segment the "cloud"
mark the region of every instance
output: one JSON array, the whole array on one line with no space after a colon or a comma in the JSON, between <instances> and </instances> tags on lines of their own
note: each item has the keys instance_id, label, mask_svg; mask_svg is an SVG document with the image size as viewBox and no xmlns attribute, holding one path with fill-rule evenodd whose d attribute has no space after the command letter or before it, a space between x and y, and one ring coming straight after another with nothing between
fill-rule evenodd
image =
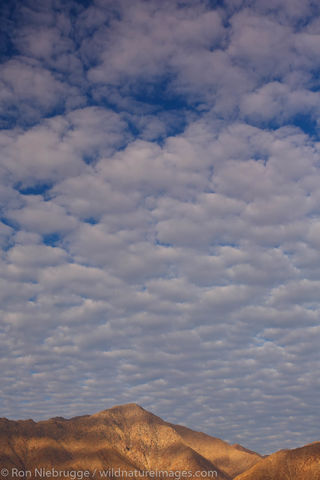
<instances>
[{"instance_id":1,"label":"cloud","mask_svg":"<svg viewBox=\"0 0 320 480\"><path fill-rule=\"evenodd\" d=\"M319 303L316 296L319 288L319 152L317 119L318 109L318 23L312 2L228 1L218 8L204 1L158 2L97 0L88 4L70 1L62 3L18 2L7 28L11 44L3 61L0 79L2 83L3 129L0 136L1 266L1 415L16 418L79 415L133 400L170 421L183 424L266 453L283 447L294 447L317 439L315 400L317 393Z\"/></svg>"},{"instance_id":2,"label":"cloud","mask_svg":"<svg viewBox=\"0 0 320 480\"><path fill-rule=\"evenodd\" d=\"M200 5L194 8L177 9L175 4L164 3L160 8L153 3L138 2L135 6L125 1L125 8L120 10L122 15L121 21L113 21L111 29L104 28L96 33L91 40L97 50L101 50L99 66L93 68L89 73L89 79L94 82L103 83L116 83L120 77L140 77L153 79L159 75L163 75L164 68L175 68L181 54L185 50L193 52L206 50L216 44L223 33L223 29L219 13L215 11L207 11Z\"/></svg>"},{"instance_id":3,"label":"cloud","mask_svg":"<svg viewBox=\"0 0 320 480\"><path fill-rule=\"evenodd\" d=\"M5 130L0 139L3 158L2 166L9 182L24 187L32 186L38 183L53 183L60 179L70 176L79 175L84 171L83 164L95 162L101 155L112 152L115 148L119 148L126 140L126 123L115 113L103 108L93 107L88 107L81 109L76 109L65 116L58 115L52 118L48 119L27 130L14 129L8 134ZM102 124L104 128L97 128Z\"/></svg>"},{"instance_id":4,"label":"cloud","mask_svg":"<svg viewBox=\"0 0 320 480\"><path fill-rule=\"evenodd\" d=\"M288 85L277 82L271 82L256 91L245 96L242 101L242 113L253 122L265 123L270 121L274 121L280 126L289 120L294 118L297 114L304 115L309 115L314 117L319 107L319 97L318 93L310 91L306 89L298 91L297 89L291 90Z\"/></svg>"}]
</instances>

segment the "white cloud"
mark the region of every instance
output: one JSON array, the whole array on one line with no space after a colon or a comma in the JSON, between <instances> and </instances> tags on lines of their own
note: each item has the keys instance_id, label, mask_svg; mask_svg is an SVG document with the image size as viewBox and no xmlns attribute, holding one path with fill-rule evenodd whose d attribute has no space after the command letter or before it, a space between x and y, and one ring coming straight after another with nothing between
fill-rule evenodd
<instances>
[{"instance_id":1,"label":"white cloud","mask_svg":"<svg viewBox=\"0 0 320 480\"><path fill-rule=\"evenodd\" d=\"M28 196L24 208L17 210L7 212L7 216L12 220L16 221L22 229L44 235L49 235L53 233L62 233L74 229L77 221L72 217L67 215L63 209L50 201L43 201L42 196L40 200L38 196Z\"/></svg>"},{"instance_id":2,"label":"white cloud","mask_svg":"<svg viewBox=\"0 0 320 480\"><path fill-rule=\"evenodd\" d=\"M95 162L101 155L109 153L126 142L128 137L125 132L126 124L117 114L103 108L91 107L77 109L65 116L57 116L43 122L25 131L14 129L11 133L4 132L1 137L1 143L3 159L2 165L6 170L5 174L12 183L21 183L24 187L43 182L51 183L69 176L78 175L86 171L83 167L84 162Z\"/></svg>"},{"instance_id":3,"label":"white cloud","mask_svg":"<svg viewBox=\"0 0 320 480\"><path fill-rule=\"evenodd\" d=\"M127 77L144 75L152 77L163 74L163 68L170 66L176 69L176 63L185 49L195 52L205 50L219 42L223 34L223 29L219 14L214 11L205 11L204 7L194 8L177 9L175 4L166 3L161 7L152 3L147 4L139 1L136 5L126 2L125 7L121 12L123 16L121 22L113 20L111 30L106 28L99 30L90 42L100 53L100 65L92 69L89 73L89 79L94 82L103 83L116 83L121 76Z\"/></svg>"},{"instance_id":4,"label":"white cloud","mask_svg":"<svg viewBox=\"0 0 320 480\"><path fill-rule=\"evenodd\" d=\"M294 58L291 39L292 32L290 27L278 24L278 22L263 16L253 14L250 10L243 9L232 17L232 36L228 51L234 61L252 69L252 76L258 75L273 79L276 76L281 76L289 70L290 61Z\"/></svg>"},{"instance_id":5,"label":"white cloud","mask_svg":"<svg viewBox=\"0 0 320 480\"><path fill-rule=\"evenodd\" d=\"M76 87L69 84L64 83L54 72L42 67L35 58L19 57L18 58L9 60L3 64L0 76L1 93L0 98L0 115L5 127L13 122L24 125L38 122L41 118L65 107L69 106L74 108L83 104L84 98Z\"/></svg>"},{"instance_id":6,"label":"white cloud","mask_svg":"<svg viewBox=\"0 0 320 480\"><path fill-rule=\"evenodd\" d=\"M50 247L43 245L16 245L8 252L8 261L16 265L25 267L30 266L42 267L50 265L54 265L60 263L66 259L66 253L63 249Z\"/></svg>"},{"instance_id":7,"label":"white cloud","mask_svg":"<svg viewBox=\"0 0 320 480\"><path fill-rule=\"evenodd\" d=\"M69 37L62 37L59 28L40 27L37 31L33 27L27 26L25 29L21 30L15 40L18 48L21 53L30 57L40 59L46 61L53 56L60 56L67 51L72 51L74 47L73 43Z\"/></svg>"},{"instance_id":8,"label":"white cloud","mask_svg":"<svg viewBox=\"0 0 320 480\"><path fill-rule=\"evenodd\" d=\"M304 114L315 115L319 108L320 98L318 92L314 92L307 89L298 90L297 88L291 89L289 85L278 82L270 82L257 90L244 96L241 105L241 110L246 117L253 121L262 122L275 121L279 126L298 114Z\"/></svg>"}]
</instances>

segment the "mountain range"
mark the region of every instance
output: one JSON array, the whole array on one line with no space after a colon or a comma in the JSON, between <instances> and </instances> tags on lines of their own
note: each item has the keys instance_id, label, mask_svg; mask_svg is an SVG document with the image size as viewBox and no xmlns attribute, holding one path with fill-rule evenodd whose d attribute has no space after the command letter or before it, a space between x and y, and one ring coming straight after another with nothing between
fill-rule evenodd
<instances>
[{"instance_id":1,"label":"mountain range","mask_svg":"<svg viewBox=\"0 0 320 480\"><path fill-rule=\"evenodd\" d=\"M126 404L108 409L95 414L76 417L69 419L57 417L44 421L23 420L15 421L0 418L0 480L11 480L15 478L56 478L68 476L73 479L75 475L87 475L88 477L117 479L121 475L131 479L138 475L152 478L161 474L163 478L217 478L223 480L284 480L288 479L305 480L313 480L320 478L320 442L294 450L286 450L264 457L239 445L232 445L220 439L190 429L186 427L169 423L135 404Z\"/></svg>"}]
</instances>

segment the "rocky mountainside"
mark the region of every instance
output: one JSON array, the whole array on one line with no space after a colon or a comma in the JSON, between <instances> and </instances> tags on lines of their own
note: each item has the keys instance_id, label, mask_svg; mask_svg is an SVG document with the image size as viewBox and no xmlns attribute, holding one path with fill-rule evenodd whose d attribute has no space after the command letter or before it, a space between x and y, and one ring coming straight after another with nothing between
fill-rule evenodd
<instances>
[{"instance_id":1,"label":"rocky mountainside","mask_svg":"<svg viewBox=\"0 0 320 480\"><path fill-rule=\"evenodd\" d=\"M248 450L238 445L231 445L219 439L200 432L197 432L183 426L173 425L172 426L187 445L224 471L232 478L240 472L243 472L258 462L262 457L256 453Z\"/></svg>"},{"instance_id":2,"label":"rocky mountainside","mask_svg":"<svg viewBox=\"0 0 320 480\"><path fill-rule=\"evenodd\" d=\"M109 470L109 478L117 478L118 474L117 469L127 472L142 471L140 472L165 470L172 472L188 471L194 475L198 472L216 472L217 478L224 480L229 480L261 461L261 456L238 446L232 446L221 440L181 426L170 424L135 404L129 404L112 408L93 415L77 417L68 420L59 417L44 421L36 422L32 420L20 421L10 421L6 419L0 419L0 479L5 480L17 478L17 472L27 472L24 478L40 478L39 471L43 468L66 472L71 471L88 471L100 474L100 470Z\"/></svg>"},{"instance_id":3,"label":"rocky mountainside","mask_svg":"<svg viewBox=\"0 0 320 480\"><path fill-rule=\"evenodd\" d=\"M289 450L282 450L271 455L263 459L258 463L247 471L237 476L235 480L320 480L320 442L316 442L297 449Z\"/></svg>"}]
</instances>

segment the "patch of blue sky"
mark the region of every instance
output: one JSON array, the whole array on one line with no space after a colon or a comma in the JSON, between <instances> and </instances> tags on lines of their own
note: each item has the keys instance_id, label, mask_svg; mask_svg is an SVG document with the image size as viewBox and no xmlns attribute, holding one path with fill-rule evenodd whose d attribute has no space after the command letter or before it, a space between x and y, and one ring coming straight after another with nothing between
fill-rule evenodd
<instances>
[{"instance_id":1,"label":"patch of blue sky","mask_svg":"<svg viewBox=\"0 0 320 480\"><path fill-rule=\"evenodd\" d=\"M4 62L3 61L13 57L13 56L18 54L18 50L15 47L12 42L9 34L5 30L1 24L0 39L0 62Z\"/></svg>"},{"instance_id":2,"label":"patch of blue sky","mask_svg":"<svg viewBox=\"0 0 320 480\"><path fill-rule=\"evenodd\" d=\"M267 164L269 157L269 155L265 153L259 152L258 152L253 155L252 154L252 159L256 161L257 162L261 162L265 165L264 166Z\"/></svg>"},{"instance_id":3,"label":"patch of blue sky","mask_svg":"<svg viewBox=\"0 0 320 480\"><path fill-rule=\"evenodd\" d=\"M99 223L99 220L97 218L93 217L88 217L90 218L86 218L85 217L84 222L89 224L91 225L95 225Z\"/></svg>"},{"instance_id":4,"label":"patch of blue sky","mask_svg":"<svg viewBox=\"0 0 320 480\"><path fill-rule=\"evenodd\" d=\"M141 79L131 87L131 93L134 99L140 102L160 107L164 110L175 110L179 109L190 108L190 104L186 96L180 94L176 94L172 89L172 83L175 78L171 75L167 74L157 79L145 80Z\"/></svg>"},{"instance_id":5,"label":"patch of blue sky","mask_svg":"<svg viewBox=\"0 0 320 480\"><path fill-rule=\"evenodd\" d=\"M192 104L189 102L187 97L171 92L167 89L167 81L154 84L148 82L140 84L138 88L133 91L131 97L134 101L145 107L150 111L150 116L159 117L164 114L170 114L166 119L166 132L165 132L154 139L155 141L160 140L169 135L174 136L178 135L183 132L187 124L187 115L191 112L198 114L197 108L198 103ZM138 131L140 129L135 125Z\"/></svg>"},{"instance_id":6,"label":"patch of blue sky","mask_svg":"<svg viewBox=\"0 0 320 480\"><path fill-rule=\"evenodd\" d=\"M5 225L11 228L16 231L20 230L19 229L18 223L14 221L7 218L8 217L2 216L4 217L0 217L0 221Z\"/></svg>"},{"instance_id":7,"label":"patch of blue sky","mask_svg":"<svg viewBox=\"0 0 320 480\"><path fill-rule=\"evenodd\" d=\"M86 8L90 7L93 3L93 1L91 0L75 0L75 4L77 4L85 8Z\"/></svg>"},{"instance_id":8,"label":"patch of blue sky","mask_svg":"<svg viewBox=\"0 0 320 480\"><path fill-rule=\"evenodd\" d=\"M157 107L163 110L171 110L192 109L193 107L186 95L175 93L172 88L173 76L167 74L159 78L145 78L141 77L134 81L128 83L125 78L120 85L116 87L110 85L108 89L101 91L103 101L108 107L112 107L119 112L124 110L123 105L134 107L136 103L141 107ZM94 90L91 95L87 91L88 99L95 99L96 93ZM131 100L128 104L124 99ZM121 98L121 104L118 102Z\"/></svg>"},{"instance_id":9,"label":"patch of blue sky","mask_svg":"<svg viewBox=\"0 0 320 480\"><path fill-rule=\"evenodd\" d=\"M284 126L294 126L299 128L304 133L312 137L318 136L319 129L315 115L310 113L299 113L289 118L284 118L280 115L268 120L259 118L258 116L255 118L246 119L246 123L249 125L267 130L275 131Z\"/></svg>"},{"instance_id":10,"label":"patch of blue sky","mask_svg":"<svg viewBox=\"0 0 320 480\"><path fill-rule=\"evenodd\" d=\"M258 334L253 337L253 340L256 346L261 347L265 345L266 343L270 343L270 340L267 339L262 336L263 335Z\"/></svg>"},{"instance_id":11,"label":"patch of blue sky","mask_svg":"<svg viewBox=\"0 0 320 480\"><path fill-rule=\"evenodd\" d=\"M0 2L0 62L17 54L18 52L12 40L11 36L14 25L14 16L16 8L16 1L8 1L6 2Z\"/></svg>"},{"instance_id":12,"label":"patch of blue sky","mask_svg":"<svg viewBox=\"0 0 320 480\"><path fill-rule=\"evenodd\" d=\"M25 187L20 184L16 184L15 188L20 194L25 195L38 195L45 196L47 193L52 187L52 183L37 183L31 186Z\"/></svg>"},{"instance_id":13,"label":"patch of blue sky","mask_svg":"<svg viewBox=\"0 0 320 480\"><path fill-rule=\"evenodd\" d=\"M10 130L14 128L17 124L18 113L12 114L13 113L13 109L11 109L6 111L6 113L2 115L0 113L0 129L3 130Z\"/></svg>"},{"instance_id":14,"label":"patch of blue sky","mask_svg":"<svg viewBox=\"0 0 320 480\"><path fill-rule=\"evenodd\" d=\"M319 129L318 125L317 120L314 115L306 114L300 113L302 114L297 114L291 121L290 123L295 126L299 128L305 133L310 136L314 137L318 137L319 133Z\"/></svg>"},{"instance_id":15,"label":"patch of blue sky","mask_svg":"<svg viewBox=\"0 0 320 480\"><path fill-rule=\"evenodd\" d=\"M207 1L203 3L205 3L213 9L221 7L225 7L225 1L223 0L207 0Z\"/></svg>"},{"instance_id":16,"label":"patch of blue sky","mask_svg":"<svg viewBox=\"0 0 320 480\"><path fill-rule=\"evenodd\" d=\"M160 241L161 240L156 239L154 243L157 247L158 246L169 248L172 248L174 246L173 243L169 243Z\"/></svg>"},{"instance_id":17,"label":"patch of blue sky","mask_svg":"<svg viewBox=\"0 0 320 480\"><path fill-rule=\"evenodd\" d=\"M305 15L306 16L298 17L297 17L296 21L294 18L290 19L294 27L296 32L298 32L306 28L313 21L315 17L319 15L320 11L320 5L319 3L315 1L315 2L311 1L309 5L310 9Z\"/></svg>"},{"instance_id":18,"label":"patch of blue sky","mask_svg":"<svg viewBox=\"0 0 320 480\"><path fill-rule=\"evenodd\" d=\"M59 233L53 233L51 234L43 235L42 240L43 238L43 242L45 245L54 247L58 245L62 240L62 235Z\"/></svg>"},{"instance_id":19,"label":"patch of blue sky","mask_svg":"<svg viewBox=\"0 0 320 480\"><path fill-rule=\"evenodd\" d=\"M312 92L319 92L320 88L320 69L318 63L317 65L316 65L309 71L310 75L310 79L307 85L308 90Z\"/></svg>"},{"instance_id":20,"label":"patch of blue sky","mask_svg":"<svg viewBox=\"0 0 320 480\"><path fill-rule=\"evenodd\" d=\"M32 101L28 101L24 99L17 105L7 105L4 115L0 113L0 128L9 130L17 126L23 129L27 130L32 127L39 124L39 121L43 119L48 119L65 113L65 99L61 97L60 101L50 108L44 108Z\"/></svg>"},{"instance_id":21,"label":"patch of blue sky","mask_svg":"<svg viewBox=\"0 0 320 480\"><path fill-rule=\"evenodd\" d=\"M143 136L145 126L143 122L141 127L141 119L147 116L156 118L160 120L167 114L163 124L165 128L163 132L155 135L152 140L161 144L167 136L175 136L181 134L184 130L188 122L187 118L190 114L199 115L198 106L201 104L198 102L190 103L187 97L167 90L165 85L166 81L162 81L154 83L147 81L143 81L136 85L129 90L125 87L126 92L122 92L122 86L115 91L112 87L101 93L100 98L94 98L90 92L87 92L87 104L91 106L98 106L110 109L116 113L123 115L127 122L128 131L134 139ZM119 150L125 148L129 139L124 140L123 145L118 146Z\"/></svg>"},{"instance_id":22,"label":"patch of blue sky","mask_svg":"<svg viewBox=\"0 0 320 480\"><path fill-rule=\"evenodd\" d=\"M86 155L85 153L82 157L83 160L85 164L89 165L93 165L97 162L98 158L98 155L94 154Z\"/></svg>"},{"instance_id":23,"label":"patch of blue sky","mask_svg":"<svg viewBox=\"0 0 320 480\"><path fill-rule=\"evenodd\" d=\"M14 236L15 231L14 230L5 237L7 238L2 239L1 251L6 252L8 251L15 245ZM3 224L8 226L10 226L3 221L2 221Z\"/></svg>"}]
</instances>

